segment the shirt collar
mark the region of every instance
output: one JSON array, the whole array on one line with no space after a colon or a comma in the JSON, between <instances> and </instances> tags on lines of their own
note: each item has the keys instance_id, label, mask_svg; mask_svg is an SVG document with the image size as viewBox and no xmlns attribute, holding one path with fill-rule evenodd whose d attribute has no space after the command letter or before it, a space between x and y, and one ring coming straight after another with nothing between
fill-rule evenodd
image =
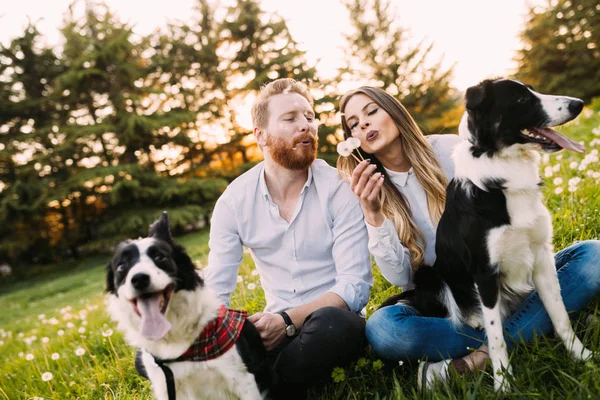
<instances>
[{"instance_id":1,"label":"shirt collar","mask_svg":"<svg viewBox=\"0 0 600 400\"><path fill-rule=\"evenodd\" d=\"M265 167L263 162L262 168L259 175L259 183L260 189L264 199L269 201L271 200L271 196L269 192L266 184L265 173ZM306 181L301 192L301 195L305 193L310 187L312 183L313 179L313 166L311 165L308 170L308 176Z\"/></svg>"},{"instance_id":2,"label":"shirt collar","mask_svg":"<svg viewBox=\"0 0 600 400\"><path fill-rule=\"evenodd\" d=\"M389 176L392 181L402 187L406 187L405 186L409 177L414 174L413 168L412 167L406 172L399 172L393 171L384 167L384 168L386 172Z\"/></svg>"}]
</instances>

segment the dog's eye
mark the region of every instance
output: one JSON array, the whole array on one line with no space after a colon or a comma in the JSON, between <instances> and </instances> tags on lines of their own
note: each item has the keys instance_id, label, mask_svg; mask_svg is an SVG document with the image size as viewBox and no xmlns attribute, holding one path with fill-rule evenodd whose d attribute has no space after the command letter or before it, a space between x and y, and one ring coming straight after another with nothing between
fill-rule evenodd
<instances>
[{"instance_id":1,"label":"dog's eye","mask_svg":"<svg viewBox=\"0 0 600 400\"><path fill-rule=\"evenodd\" d=\"M165 261L166 257L161 254L158 254L154 256L154 261L159 262Z\"/></svg>"},{"instance_id":2,"label":"dog's eye","mask_svg":"<svg viewBox=\"0 0 600 400\"><path fill-rule=\"evenodd\" d=\"M117 266L117 270L118 272L122 272L126 269L127 265L126 263L122 263Z\"/></svg>"},{"instance_id":3,"label":"dog's eye","mask_svg":"<svg viewBox=\"0 0 600 400\"><path fill-rule=\"evenodd\" d=\"M530 97L522 97L518 99L517 102L522 104L528 102L529 98Z\"/></svg>"}]
</instances>

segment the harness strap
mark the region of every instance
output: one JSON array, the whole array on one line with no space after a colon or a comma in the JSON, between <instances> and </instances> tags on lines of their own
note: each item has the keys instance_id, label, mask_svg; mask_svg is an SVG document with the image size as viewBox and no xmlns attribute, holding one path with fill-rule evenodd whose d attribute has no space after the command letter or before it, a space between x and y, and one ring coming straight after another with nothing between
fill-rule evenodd
<instances>
[{"instance_id":1,"label":"harness strap","mask_svg":"<svg viewBox=\"0 0 600 400\"><path fill-rule=\"evenodd\" d=\"M176 391L174 377L173 373L169 367L165 365L161 362L157 361L158 366L160 367L165 375L167 388L168 398L168 400L176 400Z\"/></svg>"}]
</instances>

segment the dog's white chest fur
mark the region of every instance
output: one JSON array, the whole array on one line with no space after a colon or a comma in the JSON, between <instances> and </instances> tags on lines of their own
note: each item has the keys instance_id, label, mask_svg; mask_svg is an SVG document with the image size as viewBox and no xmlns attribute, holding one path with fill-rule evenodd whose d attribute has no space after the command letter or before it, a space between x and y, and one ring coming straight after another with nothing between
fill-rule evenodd
<instances>
[{"instance_id":1,"label":"dog's white chest fur","mask_svg":"<svg viewBox=\"0 0 600 400\"><path fill-rule=\"evenodd\" d=\"M213 360L202 362L180 362L167 364L172 371L175 379L176 392L177 400L214 399L221 399L225 400L246 398L251 399L260 399L261 395L257 391L255 383L234 347L220 357ZM164 374L160 367L156 365L151 355L147 352L142 355L143 362L153 387L154 394L157 399L168 399L166 381Z\"/></svg>"},{"instance_id":2,"label":"dog's white chest fur","mask_svg":"<svg viewBox=\"0 0 600 400\"><path fill-rule=\"evenodd\" d=\"M552 230L551 217L544 204L539 184L540 180L538 172L539 154L528 145L516 145L502 151L492 158L484 155L476 159L469 154L470 143L466 141L457 146L453 155L456 166L456 178L468 180L480 188L486 190L484 182L488 179L501 180L506 189L502 190L506 199L506 205L510 223L490 230L487 235L487 246L491 264L497 266L500 273L501 293L500 310L505 319L532 289L532 274L534 263L540 251L552 252Z\"/></svg>"}]
</instances>

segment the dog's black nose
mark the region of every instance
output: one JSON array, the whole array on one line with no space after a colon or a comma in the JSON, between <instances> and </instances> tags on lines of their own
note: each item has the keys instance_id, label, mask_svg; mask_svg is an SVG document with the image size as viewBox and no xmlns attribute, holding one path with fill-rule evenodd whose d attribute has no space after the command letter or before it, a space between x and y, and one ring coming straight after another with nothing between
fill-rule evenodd
<instances>
[{"instance_id":1,"label":"dog's black nose","mask_svg":"<svg viewBox=\"0 0 600 400\"><path fill-rule=\"evenodd\" d=\"M574 99L569 101L568 108L569 112L576 114L578 114L582 111L583 107L584 104L582 100L576 99Z\"/></svg>"},{"instance_id":2,"label":"dog's black nose","mask_svg":"<svg viewBox=\"0 0 600 400\"><path fill-rule=\"evenodd\" d=\"M142 290L146 289L149 285L150 281L150 277L148 274L142 273L136 273L131 279L131 283L133 287L137 290Z\"/></svg>"}]
</instances>

